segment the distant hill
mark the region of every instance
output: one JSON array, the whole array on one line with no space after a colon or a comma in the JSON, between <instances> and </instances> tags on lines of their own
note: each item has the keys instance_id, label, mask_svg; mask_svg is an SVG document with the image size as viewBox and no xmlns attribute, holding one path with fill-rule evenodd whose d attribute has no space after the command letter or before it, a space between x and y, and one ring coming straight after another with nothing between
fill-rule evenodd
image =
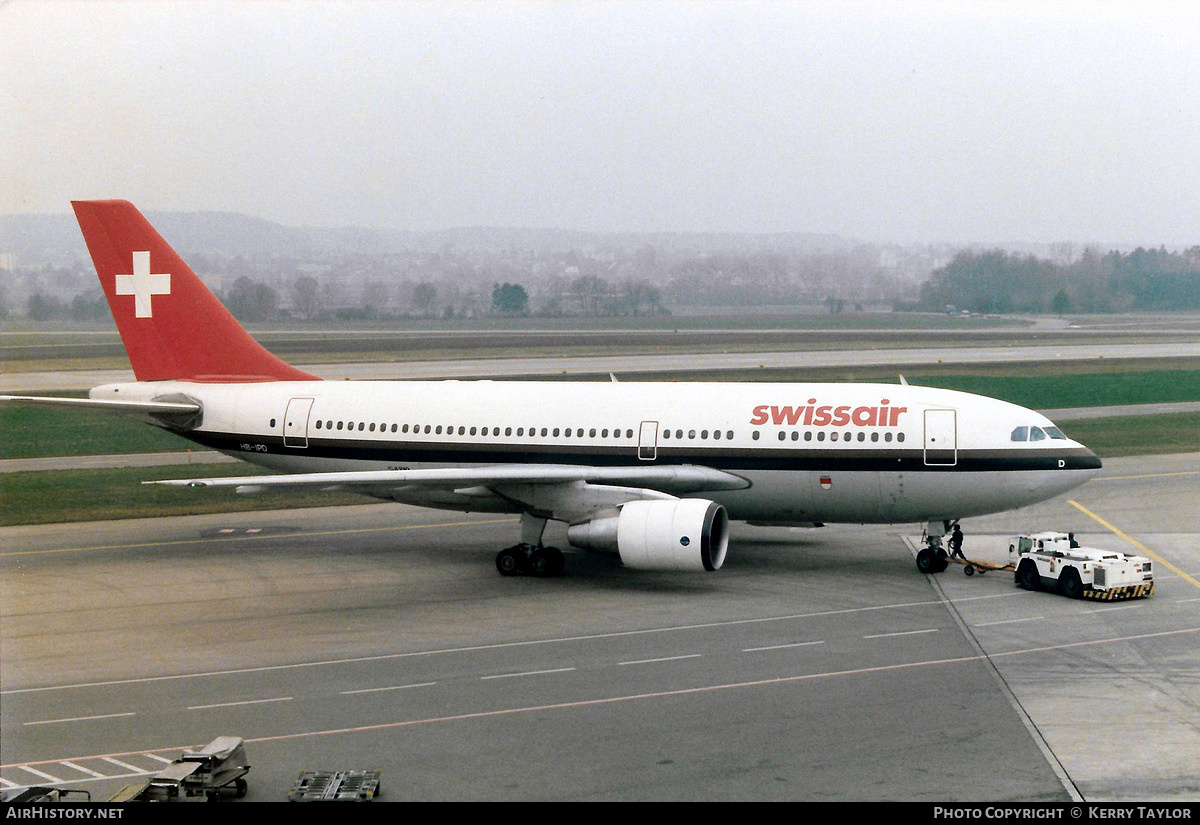
<instances>
[{"instance_id":1,"label":"distant hill","mask_svg":"<svg viewBox=\"0 0 1200 825\"><path fill-rule=\"evenodd\" d=\"M214 254L226 257L242 256L301 257L346 254L373 254L420 250L434 251L448 247L464 250L529 250L540 252L617 247L632 249L649 246L683 252L754 252L791 250L812 253L847 252L857 244L838 236L804 233L741 234L737 233L651 233L603 234L567 230L478 227L419 232L354 228L289 227L262 219L230 212L148 212L147 216L162 235L185 257L196 254ZM0 256L9 256L20 265L67 264L87 257L86 248L73 215L0 215Z\"/></svg>"}]
</instances>

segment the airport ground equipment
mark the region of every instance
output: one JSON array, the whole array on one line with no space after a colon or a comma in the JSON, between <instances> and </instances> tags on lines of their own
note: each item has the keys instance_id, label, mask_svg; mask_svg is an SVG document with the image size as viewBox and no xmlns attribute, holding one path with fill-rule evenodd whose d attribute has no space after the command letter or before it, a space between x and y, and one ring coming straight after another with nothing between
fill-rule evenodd
<instances>
[{"instance_id":1,"label":"airport ground equipment","mask_svg":"<svg viewBox=\"0 0 1200 825\"><path fill-rule=\"evenodd\" d=\"M370 801L381 794L379 770L345 770L341 771L301 771L288 796L290 802L355 802Z\"/></svg>"},{"instance_id":2,"label":"airport ground equipment","mask_svg":"<svg viewBox=\"0 0 1200 825\"><path fill-rule=\"evenodd\" d=\"M977 572L982 575L990 571L1011 571L1016 569L1014 563L1000 564L975 560L948 557L947 562L963 565L964 569L964 574L968 576L972 576Z\"/></svg>"},{"instance_id":3,"label":"airport ground equipment","mask_svg":"<svg viewBox=\"0 0 1200 825\"><path fill-rule=\"evenodd\" d=\"M239 798L246 794L247 784L244 777L250 770L242 737L220 736L201 749L184 751L180 757L144 781L126 786L109 801L116 802L147 801L165 801L203 797L209 800L217 800L223 792L230 791Z\"/></svg>"},{"instance_id":4,"label":"airport ground equipment","mask_svg":"<svg viewBox=\"0 0 1200 825\"><path fill-rule=\"evenodd\" d=\"M1145 597L1153 593L1153 566L1150 558L1113 551L1075 546L1069 534L1058 532L1045 532L1013 536L1009 542L1009 552L1015 566L1015 582L1028 590L1051 589L1071 598L1083 598L1099 600L1114 600Z\"/></svg>"},{"instance_id":5,"label":"airport ground equipment","mask_svg":"<svg viewBox=\"0 0 1200 825\"><path fill-rule=\"evenodd\" d=\"M92 801L90 792L80 789L69 789L45 786L35 786L16 791L10 791L0 797L0 802L10 805L44 805L86 803Z\"/></svg>"}]
</instances>

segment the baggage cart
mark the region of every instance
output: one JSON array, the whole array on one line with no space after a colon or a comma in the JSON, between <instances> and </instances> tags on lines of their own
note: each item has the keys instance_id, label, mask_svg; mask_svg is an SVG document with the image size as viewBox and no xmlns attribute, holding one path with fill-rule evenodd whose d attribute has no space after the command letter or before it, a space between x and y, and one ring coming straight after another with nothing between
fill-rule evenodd
<instances>
[{"instance_id":1,"label":"baggage cart","mask_svg":"<svg viewBox=\"0 0 1200 825\"><path fill-rule=\"evenodd\" d=\"M247 789L245 776L250 770L242 737L220 736L201 749L184 751L180 757L144 781L128 785L111 798L110 802L191 800L199 798L215 801L226 791L239 798L245 796Z\"/></svg>"},{"instance_id":2,"label":"baggage cart","mask_svg":"<svg viewBox=\"0 0 1200 825\"><path fill-rule=\"evenodd\" d=\"M352 801L370 801L381 794L379 770L345 770L341 771L301 771L288 796L288 800L294 802L306 802L329 801L339 802Z\"/></svg>"}]
</instances>

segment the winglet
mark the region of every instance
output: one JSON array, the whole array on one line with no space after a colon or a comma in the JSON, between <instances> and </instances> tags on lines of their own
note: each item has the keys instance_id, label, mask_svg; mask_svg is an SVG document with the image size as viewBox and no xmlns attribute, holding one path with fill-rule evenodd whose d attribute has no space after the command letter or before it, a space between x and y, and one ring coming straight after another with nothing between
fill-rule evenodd
<instances>
[{"instance_id":1,"label":"winglet","mask_svg":"<svg viewBox=\"0 0 1200 825\"><path fill-rule=\"evenodd\" d=\"M316 380L314 376L289 365L259 345L131 203L116 201L74 201L72 205L136 377L139 382L174 379L220 382Z\"/></svg>"}]
</instances>

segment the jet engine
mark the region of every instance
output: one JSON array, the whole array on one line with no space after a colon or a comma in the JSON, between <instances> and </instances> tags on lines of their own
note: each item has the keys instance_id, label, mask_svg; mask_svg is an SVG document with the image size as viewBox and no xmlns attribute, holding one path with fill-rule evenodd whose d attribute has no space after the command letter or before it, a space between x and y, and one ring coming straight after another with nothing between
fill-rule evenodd
<instances>
[{"instance_id":1,"label":"jet engine","mask_svg":"<svg viewBox=\"0 0 1200 825\"><path fill-rule=\"evenodd\" d=\"M678 499L674 500L636 500L623 504L617 513L569 526L567 535L572 545L586 549L616 552L624 565L634 569L684 571L715 571L723 565L728 545L729 521L725 508L714 502L701 499Z\"/></svg>"}]
</instances>

